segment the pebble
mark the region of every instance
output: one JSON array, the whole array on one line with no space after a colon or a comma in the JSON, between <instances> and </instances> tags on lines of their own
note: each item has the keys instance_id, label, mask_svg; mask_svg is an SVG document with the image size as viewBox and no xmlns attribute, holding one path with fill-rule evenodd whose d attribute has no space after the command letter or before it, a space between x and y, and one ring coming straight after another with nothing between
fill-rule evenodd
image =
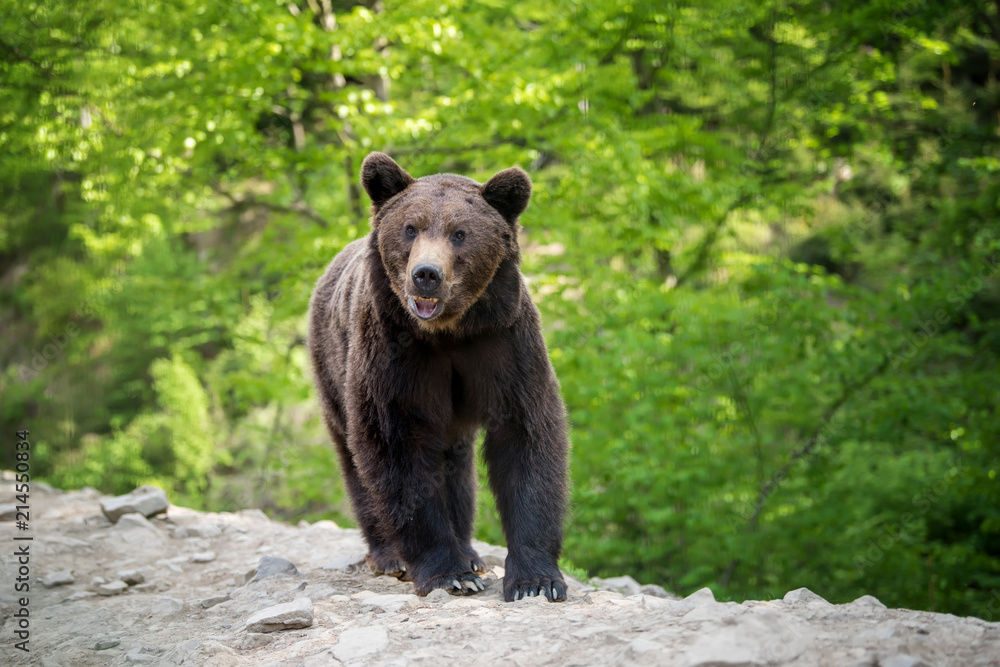
<instances>
[{"instance_id":1,"label":"pebble","mask_svg":"<svg viewBox=\"0 0 1000 667\"><path fill-rule=\"evenodd\" d=\"M190 557L190 561L194 563L209 563L214 561L217 557L214 551L206 551L193 554Z\"/></svg>"},{"instance_id":2,"label":"pebble","mask_svg":"<svg viewBox=\"0 0 1000 667\"><path fill-rule=\"evenodd\" d=\"M128 589L128 585L124 581L116 580L110 582L98 585L96 592L100 595L107 596L117 595Z\"/></svg>"},{"instance_id":3,"label":"pebble","mask_svg":"<svg viewBox=\"0 0 1000 667\"><path fill-rule=\"evenodd\" d=\"M117 523L121 517L130 513L137 513L147 517L166 511L169 505L166 493L161 489L150 486L141 486L128 494L103 500L100 504L102 512L112 523Z\"/></svg>"},{"instance_id":4,"label":"pebble","mask_svg":"<svg viewBox=\"0 0 1000 667\"><path fill-rule=\"evenodd\" d=\"M222 596L218 596L207 598L201 601L200 605L204 608L207 609L227 601L232 600L229 594Z\"/></svg>"},{"instance_id":5,"label":"pebble","mask_svg":"<svg viewBox=\"0 0 1000 667\"><path fill-rule=\"evenodd\" d=\"M72 571L64 570L65 571L56 572L40 579L40 582L47 588L52 588L58 586L75 584L75 577L73 576Z\"/></svg>"},{"instance_id":6,"label":"pebble","mask_svg":"<svg viewBox=\"0 0 1000 667\"><path fill-rule=\"evenodd\" d=\"M602 579L597 577L591 578L589 583L600 590L613 591L620 593L624 596L629 596L641 593L641 586L635 579L627 575Z\"/></svg>"},{"instance_id":7,"label":"pebble","mask_svg":"<svg viewBox=\"0 0 1000 667\"><path fill-rule=\"evenodd\" d=\"M129 570L123 570L118 572L116 576L119 580L123 581L130 586L133 586L141 584L145 582L145 577L138 569L133 569Z\"/></svg>"},{"instance_id":8,"label":"pebble","mask_svg":"<svg viewBox=\"0 0 1000 667\"><path fill-rule=\"evenodd\" d=\"M261 557L257 567L247 572L244 578L247 583L258 581L270 576L282 574L293 575L297 576L299 573L295 565L286 559L273 556L266 555Z\"/></svg>"},{"instance_id":9,"label":"pebble","mask_svg":"<svg viewBox=\"0 0 1000 667\"><path fill-rule=\"evenodd\" d=\"M93 648L98 651L106 650L117 647L121 644L120 640L112 640L100 640L96 642Z\"/></svg>"},{"instance_id":10,"label":"pebble","mask_svg":"<svg viewBox=\"0 0 1000 667\"><path fill-rule=\"evenodd\" d=\"M281 604L266 608L255 613L248 619L246 628L248 632L272 632L287 629L310 627L313 622L313 602L307 598L303 597L289 603Z\"/></svg>"}]
</instances>

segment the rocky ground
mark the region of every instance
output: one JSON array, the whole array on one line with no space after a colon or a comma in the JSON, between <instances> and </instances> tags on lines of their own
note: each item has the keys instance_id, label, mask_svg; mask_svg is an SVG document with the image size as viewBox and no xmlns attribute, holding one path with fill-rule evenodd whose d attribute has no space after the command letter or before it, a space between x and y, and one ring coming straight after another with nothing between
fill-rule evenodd
<instances>
[{"instance_id":1,"label":"rocky ground","mask_svg":"<svg viewBox=\"0 0 1000 667\"><path fill-rule=\"evenodd\" d=\"M0 506L0 623L0 665L88 666L93 665L391 665L502 664L525 665L660 664L685 666L734 665L865 665L891 667L1000 664L1000 624L942 614L890 609L868 595L849 604L833 605L805 589L793 591L780 600L719 603L707 588L679 600L652 586L642 588L627 576L596 583L606 590L571 580L569 601L556 605L537 597L504 604L500 586L504 549L479 543L476 547L494 569L485 592L458 598L439 590L424 599L413 596L411 584L372 575L363 563L365 549L357 530L341 529L329 521L292 526L268 520L258 509L212 515L170 505L164 513L152 514L165 499L153 493L119 502L89 490L63 493L32 484L30 531L17 530L11 506ZM21 594L14 591L19 566L15 551L30 544L29 654L16 649ZM9 474L0 484L0 503L15 502Z\"/></svg>"}]
</instances>

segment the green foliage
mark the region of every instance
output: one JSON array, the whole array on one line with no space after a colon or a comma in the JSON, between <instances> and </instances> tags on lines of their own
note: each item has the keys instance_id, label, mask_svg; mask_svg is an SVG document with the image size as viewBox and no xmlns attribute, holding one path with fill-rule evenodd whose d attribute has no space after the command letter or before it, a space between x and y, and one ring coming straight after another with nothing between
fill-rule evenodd
<instances>
[{"instance_id":1,"label":"green foliage","mask_svg":"<svg viewBox=\"0 0 1000 667\"><path fill-rule=\"evenodd\" d=\"M7 433L27 425L36 439L32 470L61 486L91 485L113 493L153 481L182 501L215 510L257 506L283 517L351 521L331 445L318 416L305 349L305 315L312 285L339 249L368 230L357 167L370 149L389 151L415 176L449 170L481 179L514 163L530 169L536 192L522 220L524 263L571 417L573 490L565 556L594 575L630 574L684 593L708 584L729 599L776 596L801 585L839 602L870 592L889 604L984 616L1000 584L1000 384L1000 187L997 133L1000 15L991 3L807 2L609 3L469 2L301 3L284 0L16 3L6 0L0 13L0 152L0 192L8 204L0 213L0 421ZM502 542L499 519L483 476L476 536Z\"/></svg>"}]
</instances>

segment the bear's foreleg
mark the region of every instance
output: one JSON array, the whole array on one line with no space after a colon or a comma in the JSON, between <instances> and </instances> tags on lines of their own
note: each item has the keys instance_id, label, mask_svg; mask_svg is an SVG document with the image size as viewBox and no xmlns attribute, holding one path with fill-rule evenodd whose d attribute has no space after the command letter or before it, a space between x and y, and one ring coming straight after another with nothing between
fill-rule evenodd
<instances>
[{"instance_id":1,"label":"bear's foreleg","mask_svg":"<svg viewBox=\"0 0 1000 667\"><path fill-rule=\"evenodd\" d=\"M475 515L476 495L475 442L474 433L454 444L445 454L444 463L445 480L444 485L451 524L460 548L472 571L482 574L487 571L485 564L472 547L471 540Z\"/></svg>"},{"instance_id":2,"label":"bear's foreleg","mask_svg":"<svg viewBox=\"0 0 1000 667\"><path fill-rule=\"evenodd\" d=\"M562 419L563 409L556 389L550 389L536 409L530 420L513 416L488 428L484 448L491 484L508 544L508 554L505 565L504 594L506 602L541 594L551 601L566 600L566 585L557 564L562 544L562 523L566 508L568 444Z\"/></svg>"},{"instance_id":3,"label":"bear's foreleg","mask_svg":"<svg viewBox=\"0 0 1000 667\"><path fill-rule=\"evenodd\" d=\"M460 544L453 528L446 489L447 473L444 454L446 447L416 446L411 437L401 437L401 433L412 432L397 423L391 431L397 437L387 438L382 429L372 425L363 430L366 437L351 443L358 469L365 486L377 497L383 534L390 536L407 568L405 578L413 582L418 595L424 596L435 588L444 588L454 593L475 592L486 589L484 583L472 569L472 564Z\"/></svg>"}]
</instances>

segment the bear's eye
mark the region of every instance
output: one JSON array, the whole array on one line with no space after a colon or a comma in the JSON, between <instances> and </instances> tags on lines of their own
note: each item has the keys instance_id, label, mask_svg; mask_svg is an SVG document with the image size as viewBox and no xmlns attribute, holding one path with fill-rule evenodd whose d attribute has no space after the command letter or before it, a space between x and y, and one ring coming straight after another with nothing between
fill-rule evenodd
<instances>
[{"instance_id":1,"label":"bear's eye","mask_svg":"<svg viewBox=\"0 0 1000 667\"><path fill-rule=\"evenodd\" d=\"M464 240L465 236L465 231L455 231L452 235L452 242L460 242Z\"/></svg>"},{"instance_id":2,"label":"bear's eye","mask_svg":"<svg viewBox=\"0 0 1000 667\"><path fill-rule=\"evenodd\" d=\"M412 238L416 236L417 232L416 228L412 225L406 225L405 232L407 236Z\"/></svg>"}]
</instances>

